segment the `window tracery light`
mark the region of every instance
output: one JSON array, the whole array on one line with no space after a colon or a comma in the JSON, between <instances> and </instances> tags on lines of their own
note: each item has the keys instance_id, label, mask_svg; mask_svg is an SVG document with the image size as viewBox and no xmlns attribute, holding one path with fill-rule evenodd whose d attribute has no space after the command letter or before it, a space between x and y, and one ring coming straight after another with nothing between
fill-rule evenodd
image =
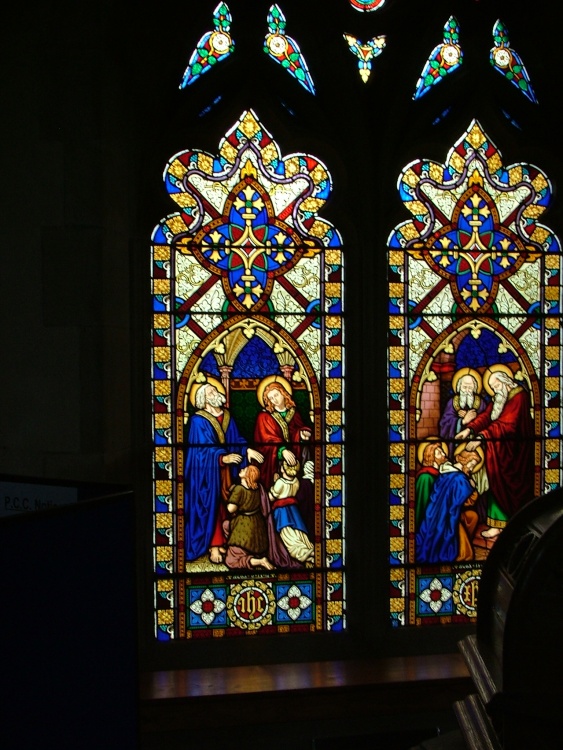
<instances>
[{"instance_id":1,"label":"window tracery light","mask_svg":"<svg viewBox=\"0 0 563 750\"><path fill-rule=\"evenodd\" d=\"M523 93L532 103L537 103L537 99L531 84L529 76L520 56L510 45L508 31L504 23L499 18L495 23L493 29L493 35L494 45L490 52L490 61L492 66Z\"/></svg>"},{"instance_id":2,"label":"window tracery light","mask_svg":"<svg viewBox=\"0 0 563 750\"><path fill-rule=\"evenodd\" d=\"M435 85L442 81L445 76L456 71L463 62L463 53L459 41L459 26L456 17L452 15L445 24L443 30L443 41L434 47L425 64L416 85L413 99L419 99L426 94Z\"/></svg>"},{"instance_id":3,"label":"window tracery light","mask_svg":"<svg viewBox=\"0 0 563 750\"><path fill-rule=\"evenodd\" d=\"M374 37L364 44L360 40L353 36L345 33L344 38L348 44L350 51L354 54L357 59L359 72L363 82L366 83L370 76L372 65L372 60L379 56L385 47L386 43L386 36L383 35Z\"/></svg>"},{"instance_id":4,"label":"window tracery light","mask_svg":"<svg viewBox=\"0 0 563 750\"><path fill-rule=\"evenodd\" d=\"M383 7L385 0L349 0L351 6L356 10L362 12L373 12Z\"/></svg>"},{"instance_id":5,"label":"window tracery light","mask_svg":"<svg viewBox=\"0 0 563 750\"><path fill-rule=\"evenodd\" d=\"M228 6L222 1L216 7L213 13L213 20L214 30L205 33L200 39L191 55L180 85L180 90L192 84L203 74L210 71L217 63L227 58L234 50L234 42L230 33L232 18Z\"/></svg>"},{"instance_id":6,"label":"window tracery light","mask_svg":"<svg viewBox=\"0 0 563 750\"><path fill-rule=\"evenodd\" d=\"M285 32L286 22L285 16L277 4L273 4L269 10L267 19L268 29L264 42L264 52L284 68L310 93L315 94L315 87L306 62L297 42Z\"/></svg>"}]
</instances>

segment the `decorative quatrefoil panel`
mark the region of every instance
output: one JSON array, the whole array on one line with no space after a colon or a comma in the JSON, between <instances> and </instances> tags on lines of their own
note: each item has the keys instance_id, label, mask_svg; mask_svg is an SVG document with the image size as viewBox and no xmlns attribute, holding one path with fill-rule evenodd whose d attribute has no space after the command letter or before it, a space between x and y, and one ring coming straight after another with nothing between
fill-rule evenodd
<instances>
[{"instance_id":1,"label":"decorative quatrefoil panel","mask_svg":"<svg viewBox=\"0 0 563 750\"><path fill-rule=\"evenodd\" d=\"M415 161L406 167L399 180L399 190L405 205L413 215L413 220L399 224L389 238L390 248L402 248L418 259L424 259L434 272L449 282L456 303L461 311L468 313L484 313L490 311L496 299L499 284L507 282L523 264L535 261L541 253L560 250L557 238L548 228L538 223L538 217L547 209L553 190L544 172L531 165L521 164L503 167L500 153L486 135L477 121L473 121L468 129L450 152L445 165L423 160Z\"/></svg>"},{"instance_id":2,"label":"decorative quatrefoil panel","mask_svg":"<svg viewBox=\"0 0 563 750\"><path fill-rule=\"evenodd\" d=\"M206 269L220 278L232 309L245 312L260 311L267 304L275 279L285 274L306 254L316 254L321 248L340 246L340 239L333 226L316 215L332 191L330 176L322 163L307 154L294 154L282 158L278 147L252 111L247 111L221 142L216 156L200 151L185 151L172 158L164 174L169 194L181 208L181 212L167 217L155 230L154 241L174 242L181 251L193 254Z\"/></svg>"}]
</instances>

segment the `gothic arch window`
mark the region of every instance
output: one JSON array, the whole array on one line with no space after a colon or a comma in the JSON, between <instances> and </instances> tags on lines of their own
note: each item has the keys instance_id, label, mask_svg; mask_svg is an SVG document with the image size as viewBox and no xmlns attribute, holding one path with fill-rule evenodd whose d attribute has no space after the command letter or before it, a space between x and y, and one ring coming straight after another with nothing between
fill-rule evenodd
<instances>
[{"instance_id":1,"label":"gothic arch window","mask_svg":"<svg viewBox=\"0 0 563 750\"><path fill-rule=\"evenodd\" d=\"M391 569L391 618L394 625L432 624L475 619L480 570L499 534L521 507L561 484L560 396L561 390L561 247L557 236L539 220L551 201L553 189L543 170L523 162L505 166L501 154L475 119L452 147L444 164L422 159L406 165L399 179L399 193L412 218L398 225L389 237L389 394Z\"/></svg>"},{"instance_id":2,"label":"gothic arch window","mask_svg":"<svg viewBox=\"0 0 563 750\"><path fill-rule=\"evenodd\" d=\"M343 383L344 367L342 247L338 231L319 214L333 187L326 167L313 156L301 153L284 156L254 111L245 111L220 142L216 155L197 150L184 151L170 158L165 174L166 189L180 209L160 222L153 235L154 330L153 337L154 461L156 603L155 635L162 640L240 635L342 630L344 626L343 528L344 496L343 445Z\"/></svg>"}]
</instances>

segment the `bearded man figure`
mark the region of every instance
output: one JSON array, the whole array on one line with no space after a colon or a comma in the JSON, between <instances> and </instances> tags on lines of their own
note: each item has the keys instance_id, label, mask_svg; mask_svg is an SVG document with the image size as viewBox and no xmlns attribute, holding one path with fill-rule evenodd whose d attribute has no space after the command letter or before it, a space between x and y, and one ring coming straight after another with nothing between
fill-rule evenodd
<instances>
[{"instance_id":1,"label":"bearded man figure","mask_svg":"<svg viewBox=\"0 0 563 750\"><path fill-rule=\"evenodd\" d=\"M261 464L263 456L257 451L248 447L229 411L225 406L226 398L213 383L207 382L199 387L195 393L194 404L197 410L189 419L185 453L185 538L186 560L192 562L207 552L212 563L218 564L224 561L226 539L222 522L227 518L226 505L231 487L236 481L235 467L245 466L251 459Z\"/></svg>"},{"instance_id":2,"label":"bearded man figure","mask_svg":"<svg viewBox=\"0 0 563 750\"><path fill-rule=\"evenodd\" d=\"M439 433L441 438L445 438L448 442L449 453L453 456L456 451L457 445L454 440L455 436L475 419L478 415L485 411L488 402L482 397L483 385L483 379L478 370L470 367L464 367L459 369L454 373L451 384L453 395L448 399L439 423ZM478 508L482 521L486 521L486 496L489 489L489 482L484 464L472 477L478 491L479 497L476 507Z\"/></svg>"},{"instance_id":3,"label":"bearded man figure","mask_svg":"<svg viewBox=\"0 0 563 750\"><path fill-rule=\"evenodd\" d=\"M466 450L474 450L481 444L485 450L485 462L491 495L489 499L487 523L489 527L481 533L485 539L495 539L511 517L534 497L534 426L531 414L529 394L525 388L516 382L503 365L493 365L485 374L485 384L492 393L493 399L484 412L476 417L454 437L460 440L470 439Z\"/></svg>"},{"instance_id":4,"label":"bearded man figure","mask_svg":"<svg viewBox=\"0 0 563 750\"><path fill-rule=\"evenodd\" d=\"M441 437L452 440L456 434L471 422L479 414L485 410L486 404L480 394L482 386L482 380L479 372L467 366L456 372L452 379L452 387L454 394L447 402L439 424L439 433Z\"/></svg>"}]
</instances>

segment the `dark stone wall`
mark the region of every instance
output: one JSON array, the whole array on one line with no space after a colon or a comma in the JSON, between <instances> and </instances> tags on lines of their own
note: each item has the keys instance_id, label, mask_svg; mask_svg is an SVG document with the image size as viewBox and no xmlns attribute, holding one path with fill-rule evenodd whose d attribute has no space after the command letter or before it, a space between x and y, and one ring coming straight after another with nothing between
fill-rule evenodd
<instances>
[{"instance_id":1,"label":"dark stone wall","mask_svg":"<svg viewBox=\"0 0 563 750\"><path fill-rule=\"evenodd\" d=\"M3 103L0 254L2 258L1 293L3 340L0 439L0 472L18 475L88 481L129 481L131 476L131 419L130 250L135 186L128 176L127 109L123 91L126 68L116 23L124 9L104 1L87 10L80 4L64 2L27 4L9 9L3 50L0 97Z\"/></svg>"}]
</instances>

